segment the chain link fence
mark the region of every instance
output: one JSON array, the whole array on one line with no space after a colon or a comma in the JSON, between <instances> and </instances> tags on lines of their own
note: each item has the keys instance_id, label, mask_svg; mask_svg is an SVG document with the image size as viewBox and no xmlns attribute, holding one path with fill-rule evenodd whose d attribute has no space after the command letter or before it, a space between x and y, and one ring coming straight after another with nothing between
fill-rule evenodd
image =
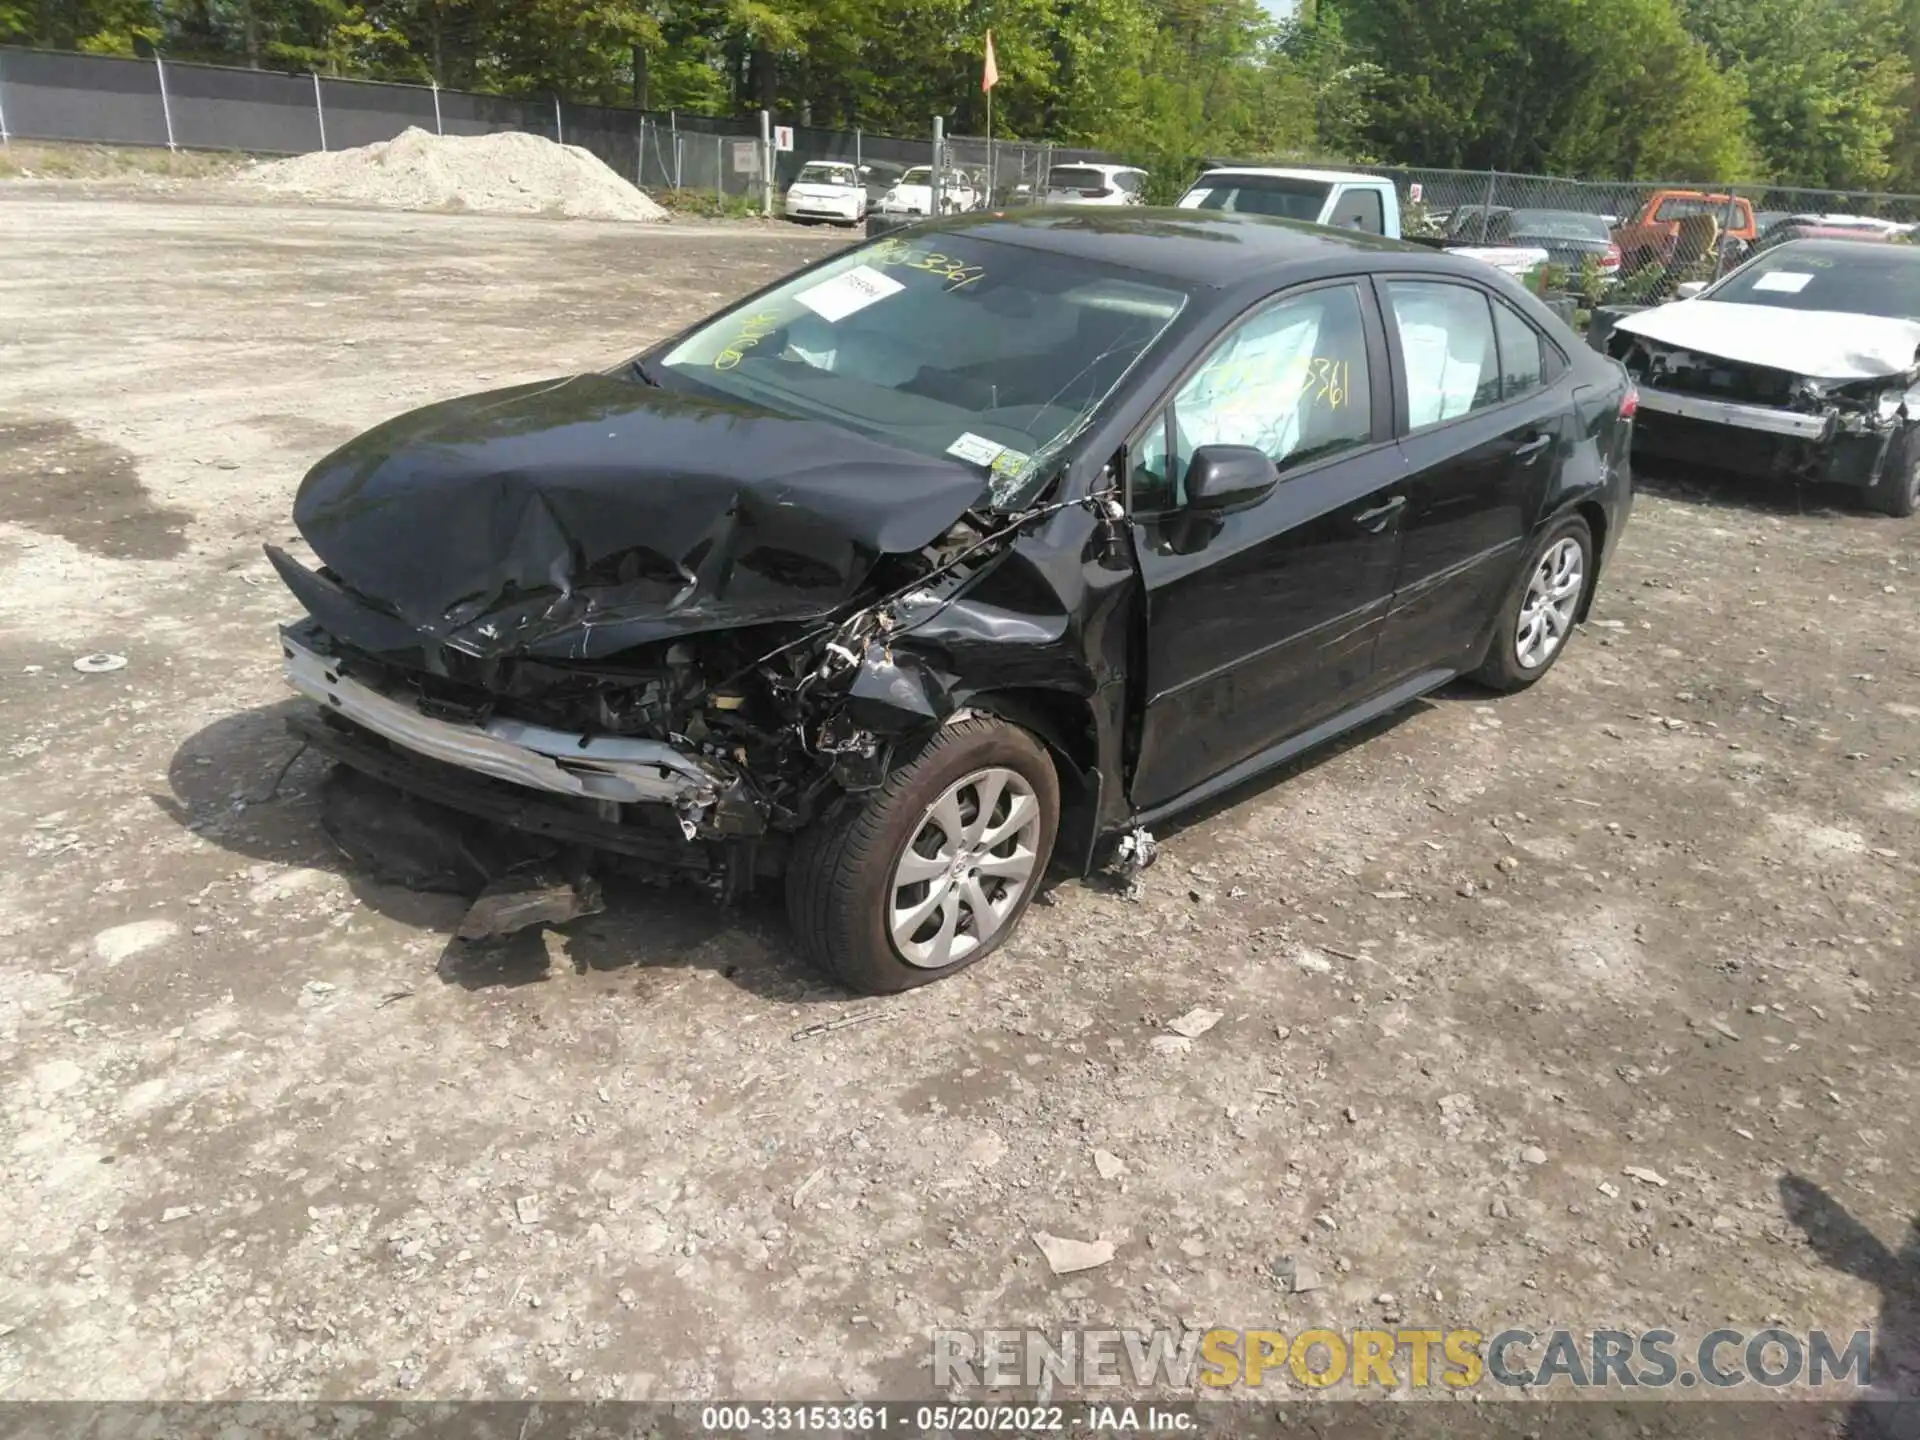
<instances>
[{"instance_id":1,"label":"chain link fence","mask_svg":"<svg viewBox=\"0 0 1920 1440\"><path fill-rule=\"evenodd\" d=\"M8 137L282 155L353 147L393 138L412 125L451 136L523 130L584 148L632 182L685 208L781 214L787 190L810 162L853 165L871 214L910 168L934 167L943 212L1038 202L1054 165L1113 158L1097 151L1034 142L940 135L937 121L919 138L805 126L777 127L763 143L761 117L710 117L578 103L559 97L508 97L419 86L191 63L0 47L0 141ZM1911 244L1920 228L1920 196L1741 185L1579 181L1547 176L1370 166L1396 182L1407 234L1459 246L1539 253L1531 283L1586 310L1661 303L1691 282L1709 282L1756 251L1785 239L1825 235Z\"/></svg>"}]
</instances>

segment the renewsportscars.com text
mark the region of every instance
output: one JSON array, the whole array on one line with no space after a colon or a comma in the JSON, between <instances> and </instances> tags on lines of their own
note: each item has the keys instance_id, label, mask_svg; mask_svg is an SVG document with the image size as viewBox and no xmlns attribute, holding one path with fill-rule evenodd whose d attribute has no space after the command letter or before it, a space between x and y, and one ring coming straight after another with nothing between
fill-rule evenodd
<instances>
[{"instance_id":1,"label":"renewsportscars.com text","mask_svg":"<svg viewBox=\"0 0 1920 1440\"><path fill-rule=\"evenodd\" d=\"M1506 1329L1490 1333L1471 1329L1215 1330L944 1330L933 1333L932 1378L942 1392L1050 1387L1057 1392L1110 1388L1184 1390L1286 1385L1322 1389L1463 1389L1490 1384L1510 1387L1717 1392L1748 1386L1864 1389L1871 1384L1872 1331L1847 1332L1721 1329L1688 1339L1669 1329L1587 1331Z\"/></svg>"}]
</instances>

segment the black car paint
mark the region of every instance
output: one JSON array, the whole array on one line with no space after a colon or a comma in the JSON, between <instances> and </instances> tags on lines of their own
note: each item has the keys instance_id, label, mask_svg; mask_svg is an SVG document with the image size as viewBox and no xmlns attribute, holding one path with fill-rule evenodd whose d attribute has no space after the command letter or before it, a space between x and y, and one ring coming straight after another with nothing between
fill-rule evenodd
<instances>
[{"instance_id":1,"label":"black car paint","mask_svg":"<svg viewBox=\"0 0 1920 1440\"><path fill-rule=\"evenodd\" d=\"M1578 508L1596 531L1596 575L1632 500L1621 425L1612 425L1628 385L1619 367L1573 343L1531 294L1480 263L1350 231L1198 211L1028 211L964 216L914 227L1012 246L1028 245L1187 283L1193 300L1122 386L1058 455L1045 504L981 551L974 568L938 569L891 594L854 596L882 543L928 543L977 499L936 461L900 459L926 493L863 493L878 511L866 515L833 480L834 466L806 455L802 549L833 572L815 591L793 596L783 619L830 617L791 645L825 632L849 661L837 713L822 724L853 729L881 742L876 754L847 751L831 772L845 790L876 784L888 754L965 710L989 710L1028 726L1047 742L1062 772L1065 805L1056 856L1068 869L1086 870L1100 839L1139 819L1155 819L1274 764L1473 667L1492 635L1493 612L1520 558L1518 548L1556 518ZM563 406L631 385L630 405L613 407L623 417L657 414L658 396L632 380L579 380L455 404L456 409L401 418L323 464L302 490L302 529L332 574L316 577L277 556L295 591L328 625L357 610L376 613L366 644L470 643L491 612L456 603L541 583L573 599L576 577L555 572L566 549L548 503L552 460L540 445L541 395ZM1119 502L1126 448L1228 325L1281 290L1354 278L1368 297L1369 350L1379 398L1372 444L1287 474L1270 497L1234 515L1129 515ZM1444 279L1497 295L1523 313L1562 356L1563 372L1545 391L1413 434L1389 330L1391 311L1373 296L1375 274ZM660 467L650 446L626 450L633 483L666 487L639 509L689 536L701 531L668 511L683 501L725 533L734 522L721 495L737 486L750 512L754 498L782 491L792 472L766 447L755 458L697 465L690 454ZM456 536L471 577L433 566L430 585L406 577L426 536L408 534L387 550L354 536L370 482L392 513ZM451 461L462 454L484 473L497 467L458 433L462 403L515 416L511 481L475 484L472 520L463 519ZM596 554L646 536L625 518L618 447L587 444L598 497L621 517L599 536L599 510L580 512L563 528L597 536ZM525 609L512 612L518 640L496 628L486 639L555 656L607 652L586 627L529 623ZM835 462L884 464L872 443L847 432L815 437ZM643 606L621 615L628 636L694 633ZM699 616L714 625L763 623L777 606L730 614L718 598ZM744 417L747 434L802 423ZM579 464L574 443L557 450L561 471ZM669 352L679 335L646 352L641 363ZM353 570L348 596L333 551ZM417 509L406 476L426 481ZM1550 435L1521 460L1536 430Z\"/></svg>"},{"instance_id":2,"label":"black car paint","mask_svg":"<svg viewBox=\"0 0 1920 1440\"><path fill-rule=\"evenodd\" d=\"M931 459L825 423L673 392L611 376L590 374L440 402L391 420L343 446L310 471L295 497L295 523L342 587L381 602L364 625L400 622L428 641L481 659L512 654L596 660L659 639L735 626L825 617L854 598L880 555L914 552L939 537L987 492L982 475L957 461Z\"/></svg>"}]
</instances>

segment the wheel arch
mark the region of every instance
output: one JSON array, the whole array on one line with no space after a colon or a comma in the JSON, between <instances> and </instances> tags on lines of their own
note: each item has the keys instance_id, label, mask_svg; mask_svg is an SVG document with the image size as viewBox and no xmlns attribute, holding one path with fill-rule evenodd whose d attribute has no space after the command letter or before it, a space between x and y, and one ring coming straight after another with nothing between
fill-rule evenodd
<instances>
[{"instance_id":1,"label":"wheel arch","mask_svg":"<svg viewBox=\"0 0 1920 1440\"><path fill-rule=\"evenodd\" d=\"M1040 687L1005 687L968 694L956 715L968 712L989 714L1030 731L1046 746L1060 782L1061 812L1054 848L1055 863L1078 875L1090 871L1097 836L1101 786L1095 713L1090 699L1070 691Z\"/></svg>"},{"instance_id":2,"label":"wheel arch","mask_svg":"<svg viewBox=\"0 0 1920 1440\"><path fill-rule=\"evenodd\" d=\"M1606 553L1608 530L1608 518L1604 506L1595 498L1589 497L1576 502L1567 513L1578 515L1587 524L1591 537L1590 574L1577 613L1577 620L1583 624L1588 618L1598 587L1602 558Z\"/></svg>"}]
</instances>

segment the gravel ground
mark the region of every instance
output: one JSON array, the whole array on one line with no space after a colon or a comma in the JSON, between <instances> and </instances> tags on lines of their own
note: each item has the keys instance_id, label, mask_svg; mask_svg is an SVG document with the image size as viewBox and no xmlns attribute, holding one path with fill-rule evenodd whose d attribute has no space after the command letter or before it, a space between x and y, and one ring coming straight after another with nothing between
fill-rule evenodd
<instances>
[{"instance_id":1,"label":"gravel ground","mask_svg":"<svg viewBox=\"0 0 1920 1440\"><path fill-rule=\"evenodd\" d=\"M1179 828L1136 905L1095 884L1063 883L991 964L884 1004L849 999L794 959L775 907L730 916L679 890L617 889L605 916L517 944L498 965L442 964L460 902L382 889L341 871L316 825L317 764L290 757L272 626L291 612L258 547L285 539L296 480L325 448L409 404L605 362L840 242L812 234L84 198L15 185L0 200L0 828L7 851L0 972L0 1395L7 1397L916 1395L923 1392L934 1325L1458 1325L1878 1326L1887 1359L1920 1352L1913 1053L1920 796L1916 526L1858 516L1792 492L1670 476L1649 485L1587 628L1546 683L1511 700L1450 692ZM1054 1278L1032 1236L1112 1241L1106 1265ZM1223 1017L1191 1040L1166 1025L1197 1006ZM76 673L91 651L126 656L124 669ZM1307 1267L1319 1286L1291 1295L1275 1274Z\"/></svg>"}]
</instances>

